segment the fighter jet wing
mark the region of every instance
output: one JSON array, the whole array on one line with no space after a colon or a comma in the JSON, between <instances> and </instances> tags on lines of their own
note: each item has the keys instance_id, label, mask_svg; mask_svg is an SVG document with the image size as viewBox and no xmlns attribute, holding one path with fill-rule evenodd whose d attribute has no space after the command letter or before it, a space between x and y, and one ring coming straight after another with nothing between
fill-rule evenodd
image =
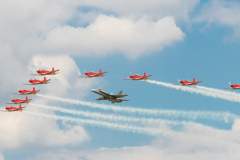
<instances>
[{"instance_id":1,"label":"fighter jet wing","mask_svg":"<svg viewBox=\"0 0 240 160\"><path fill-rule=\"evenodd\" d=\"M104 100L106 98L103 97L101 97L97 99L95 100Z\"/></svg>"},{"instance_id":2,"label":"fighter jet wing","mask_svg":"<svg viewBox=\"0 0 240 160\"><path fill-rule=\"evenodd\" d=\"M126 95L110 95L113 97L117 98L121 98L129 95L124 94Z\"/></svg>"},{"instance_id":3,"label":"fighter jet wing","mask_svg":"<svg viewBox=\"0 0 240 160\"><path fill-rule=\"evenodd\" d=\"M97 91L93 90L91 91L99 95L103 96L110 95L110 94L104 92L103 94L101 91Z\"/></svg>"}]
</instances>

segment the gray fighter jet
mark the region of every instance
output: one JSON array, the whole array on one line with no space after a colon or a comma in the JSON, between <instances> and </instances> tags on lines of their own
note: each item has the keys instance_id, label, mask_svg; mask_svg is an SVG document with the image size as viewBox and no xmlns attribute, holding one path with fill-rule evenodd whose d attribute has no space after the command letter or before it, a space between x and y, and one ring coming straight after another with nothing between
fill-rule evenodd
<instances>
[{"instance_id":1,"label":"gray fighter jet","mask_svg":"<svg viewBox=\"0 0 240 160\"><path fill-rule=\"evenodd\" d=\"M108 100L112 102L110 103L117 103L115 102L120 103L123 101L128 101L130 100L119 99L121 98L129 95L124 94L126 95L122 95L122 91L120 91L117 95L113 95L113 93L111 93L111 94L101 90L102 89L91 89L91 91L102 96L103 97L101 97L95 100Z\"/></svg>"}]
</instances>

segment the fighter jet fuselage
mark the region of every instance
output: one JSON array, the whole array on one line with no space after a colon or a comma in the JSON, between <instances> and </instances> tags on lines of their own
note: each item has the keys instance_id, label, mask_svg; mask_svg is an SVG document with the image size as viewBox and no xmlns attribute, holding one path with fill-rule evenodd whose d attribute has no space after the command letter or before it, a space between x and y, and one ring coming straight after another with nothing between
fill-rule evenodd
<instances>
[{"instance_id":1,"label":"fighter jet fuselage","mask_svg":"<svg viewBox=\"0 0 240 160\"><path fill-rule=\"evenodd\" d=\"M91 91L102 96L103 97L101 97L95 100L108 100L112 102L110 103L117 103L115 102L120 103L123 101L128 101L130 100L119 99L126 96L129 96L125 94L126 95L122 95L122 91L121 91L116 95L115 95L111 93L111 94L101 90L102 89L92 89Z\"/></svg>"}]
</instances>

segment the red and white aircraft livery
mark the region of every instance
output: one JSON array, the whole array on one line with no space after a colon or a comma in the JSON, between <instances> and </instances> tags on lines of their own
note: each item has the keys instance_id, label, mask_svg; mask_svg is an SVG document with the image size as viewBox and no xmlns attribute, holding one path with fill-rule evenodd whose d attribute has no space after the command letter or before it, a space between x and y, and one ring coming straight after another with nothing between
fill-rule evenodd
<instances>
[{"instance_id":1,"label":"red and white aircraft livery","mask_svg":"<svg viewBox=\"0 0 240 160\"><path fill-rule=\"evenodd\" d=\"M152 76L153 75L149 75L147 77L145 71L143 76L136 75L138 74L134 75L131 75L131 71L130 73L130 78L132 79L122 79L125 80L146 80Z\"/></svg>"},{"instance_id":2,"label":"red and white aircraft livery","mask_svg":"<svg viewBox=\"0 0 240 160\"><path fill-rule=\"evenodd\" d=\"M44 84L51 83L48 81L52 80L50 79L47 80L45 76L44 79L45 80L38 80L34 79L34 80L31 79L29 80L30 84L28 84L22 83L25 85L33 85Z\"/></svg>"},{"instance_id":3,"label":"red and white aircraft livery","mask_svg":"<svg viewBox=\"0 0 240 160\"><path fill-rule=\"evenodd\" d=\"M11 112L16 111L22 111L25 107L26 106L23 107L22 108L20 103L19 107L5 107L6 110Z\"/></svg>"},{"instance_id":4,"label":"red and white aircraft livery","mask_svg":"<svg viewBox=\"0 0 240 160\"><path fill-rule=\"evenodd\" d=\"M41 90L35 90L35 88L34 86L32 91L28 90L18 90L19 93L14 93L12 94L25 95L37 95L35 94Z\"/></svg>"},{"instance_id":5,"label":"red and white aircraft livery","mask_svg":"<svg viewBox=\"0 0 240 160\"><path fill-rule=\"evenodd\" d=\"M107 72L102 72L101 68L99 72L100 73L94 73L93 71L89 72L85 72L85 75L87 76L79 76L77 77L86 78L90 78L97 77L101 77L106 76L104 75L108 72L106 71Z\"/></svg>"},{"instance_id":6,"label":"red and white aircraft livery","mask_svg":"<svg viewBox=\"0 0 240 160\"><path fill-rule=\"evenodd\" d=\"M26 97L27 98L23 100L19 99L14 99L10 100L14 103L5 103L8 104L19 104L24 103L28 104L32 99L28 99L27 95Z\"/></svg>"},{"instance_id":7,"label":"red and white aircraft livery","mask_svg":"<svg viewBox=\"0 0 240 160\"><path fill-rule=\"evenodd\" d=\"M180 80L182 81L179 80L177 81L180 81L181 84L172 84L174 85L178 85L187 86L191 85L192 86L196 86L197 84L203 82L201 81L196 82L194 77L192 82L187 80Z\"/></svg>"},{"instance_id":8,"label":"red and white aircraft livery","mask_svg":"<svg viewBox=\"0 0 240 160\"><path fill-rule=\"evenodd\" d=\"M37 70L37 73L39 74L32 74L30 75L37 76L42 76L51 75L55 75L59 73L59 71L58 73L59 69L57 70L54 70L54 67L52 67L52 71L39 70L41 69Z\"/></svg>"},{"instance_id":9,"label":"red and white aircraft livery","mask_svg":"<svg viewBox=\"0 0 240 160\"><path fill-rule=\"evenodd\" d=\"M236 83L237 84L231 84L229 81L229 83L231 87L232 88L221 88L224 89L240 89L240 85Z\"/></svg>"}]
</instances>

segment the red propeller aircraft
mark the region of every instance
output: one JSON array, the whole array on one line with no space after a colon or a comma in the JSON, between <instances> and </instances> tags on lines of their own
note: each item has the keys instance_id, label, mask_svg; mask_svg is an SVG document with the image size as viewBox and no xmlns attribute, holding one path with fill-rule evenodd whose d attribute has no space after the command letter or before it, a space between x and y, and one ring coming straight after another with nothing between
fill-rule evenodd
<instances>
[{"instance_id":1,"label":"red propeller aircraft","mask_svg":"<svg viewBox=\"0 0 240 160\"><path fill-rule=\"evenodd\" d=\"M187 80L180 80L182 81L178 80L181 84L174 84L172 85L176 85L189 86L190 85L195 86L199 83L203 82L201 81L196 82L194 77L192 82Z\"/></svg>"},{"instance_id":2,"label":"red propeller aircraft","mask_svg":"<svg viewBox=\"0 0 240 160\"><path fill-rule=\"evenodd\" d=\"M143 76L136 75L138 74L134 75L131 75L131 71L130 73L130 78L132 79L122 79L125 80L146 80L152 76L153 75L146 76L146 75L145 71Z\"/></svg>"},{"instance_id":3,"label":"red propeller aircraft","mask_svg":"<svg viewBox=\"0 0 240 160\"><path fill-rule=\"evenodd\" d=\"M32 99L28 99L27 95L25 100L18 99L14 99L10 100L14 103L5 103L8 104L19 104L24 103L28 104Z\"/></svg>"},{"instance_id":4,"label":"red propeller aircraft","mask_svg":"<svg viewBox=\"0 0 240 160\"><path fill-rule=\"evenodd\" d=\"M86 78L90 78L97 77L101 77L106 76L104 75L108 72L106 71L107 72L102 72L101 68L99 72L100 73L94 73L93 71L89 72L86 72L85 70L85 75L87 76L79 76L77 77Z\"/></svg>"},{"instance_id":5,"label":"red propeller aircraft","mask_svg":"<svg viewBox=\"0 0 240 160\"><path fill-rule=\"evenodd\" d=\"M240 89L240 85L236 83L237 84L231 84L229 81L229 83L231 87L232 88L221 88L224 89Z\"/></svg>"},{"instance_id":6,"label":"red propeller aircraft","mask_svg":"<svg viewBox=\"0 0 240 160\"><path fill-rule=\"evenodd\" d=\"M37 79L33 80L31 79L29 80L30 84L28 84L22 83L25 85L34 85L43 84L52 83L48 81L52 80L50 79L47 80L45 76L44 79L45 80L35 80Z\"/></svg>"},{"instance_id":7,"label":"red propeller aircraft","mask_svg":"<svg viewBox=\"0 0 240 160\"><path fill-rule=\"evenodd\" d=\"M55 75L59 73L58 71L61 71L58 69L59 70L54 70L54 67L52 67L52 71L39 70L41 69L37 70L37 73L39 74L32 74L30 75L37 76L42 76L51 75Z\"/></svg>"},{"instance_id":8,"label":"red propeller aircraft","mask_svg":"<svg viewBox=\"0 0 240 160\"><path fill-rule=\"evenodd\" d=\"M35 88L34 86L32 91L28 90L19 90L18 88L18 92L20 93L14 93L12 94L25 95L37 95L35 94L41 90L35 90Z\"/></svg>"},{"instance_id":9,"label":"red propeller aircraft","mask_svg":"<svg viewBox=\"0 0 240 160\"><path fill-rule=\"evenodd\" d=\"M20 103L19 107L5 107L6 110L11 112L16 111L22 111L25 107L26 106L23 107L22 108Z\"/></svg>"}]
</instances>

